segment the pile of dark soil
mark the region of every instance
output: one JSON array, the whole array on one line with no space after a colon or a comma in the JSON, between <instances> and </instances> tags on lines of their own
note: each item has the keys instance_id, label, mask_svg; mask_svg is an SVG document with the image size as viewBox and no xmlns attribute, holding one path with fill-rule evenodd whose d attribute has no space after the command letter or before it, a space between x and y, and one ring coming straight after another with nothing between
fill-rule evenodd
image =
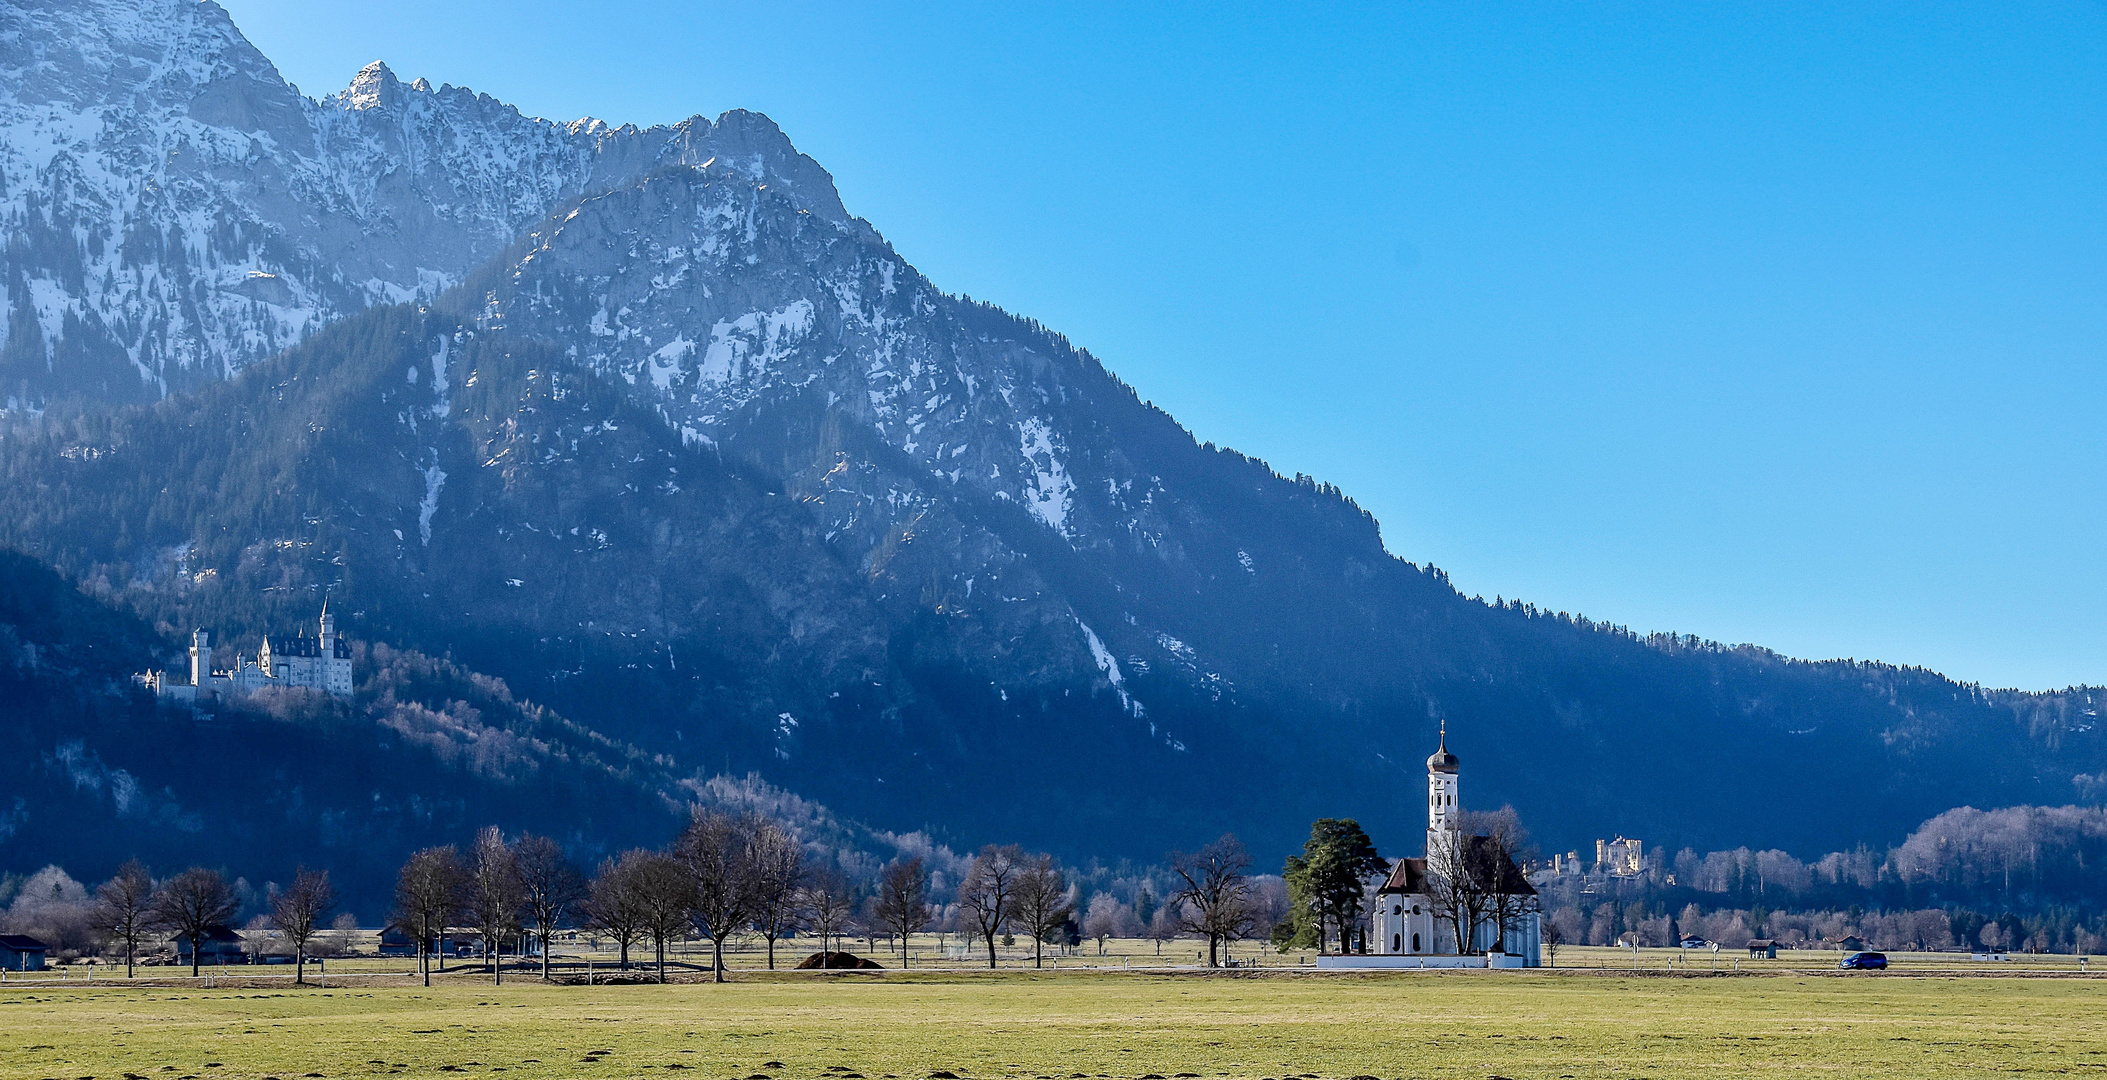
<instances>
[{"instance_id":1,"label":"pile of dark soil","mask_svg":"<svg viewBox=\"0 0 2107 1080\"><path fill-rule=\"evenodd\" d=\"M883 969L881 965L872 960L849 953L837 951L815 952L802 960L795 966L799 969L854 969L858 970Z\"/></svg>"}]
</instances>

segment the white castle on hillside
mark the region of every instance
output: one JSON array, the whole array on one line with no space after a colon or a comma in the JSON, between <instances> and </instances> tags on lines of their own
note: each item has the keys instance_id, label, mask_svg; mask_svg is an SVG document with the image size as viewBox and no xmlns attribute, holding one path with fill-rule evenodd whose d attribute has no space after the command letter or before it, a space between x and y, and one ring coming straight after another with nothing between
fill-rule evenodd
<instances>
[{"instance_id":1,"label":"white castle on hillside","mask_svg":"<svg viewBox=\"0 0 2107 1080\"><path fill-rule=\"evenodd\" d=\"M201 629L194 631L189 653L190 675L188 684L172 682L165 671L149 671L134 679L161 698L193 705L203 698L244 696L267 687L297 687L321 690L337 698L350 698L353 690L350 645L336 627L325 601L319 620L319 635L310 639L303 631L278 646L266 635L255 658L235 657L232 669L211 671L210 632Z\"/></svg>"}]
</instances>

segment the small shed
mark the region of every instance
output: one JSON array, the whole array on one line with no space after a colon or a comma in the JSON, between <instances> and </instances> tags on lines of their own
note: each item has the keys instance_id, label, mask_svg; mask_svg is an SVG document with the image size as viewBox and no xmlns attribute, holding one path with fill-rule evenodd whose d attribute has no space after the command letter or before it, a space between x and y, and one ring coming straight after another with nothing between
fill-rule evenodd
<instances>
[{"instance_id":1,"label":"small shed","mask_svg":"<svg viewBox=\"0 0 2107 1080\"><path fill-rule=\"evenodd\" d=\"M1680 948L1687 949L1702 949L1707 947L1712 943L1698 934L1686 934L1681 937L1678 943Z\"/></svg>"},{"instance_id":2,"label":"small shed","mask_svg":"<svg viewBox=\"0 0 2107 1080\"><path fill-rule=\"evenodd\" d=\"M45 969L49 947L38 939L24 935L0 934L0 970L21 971L39 971Z\"/></svg>"},{"instance_id":3,"label":"small shed","mask_svg":"<svg viewBox=\"0 0 2107 1080\"><path fill-rule=\"evenodd\" d=\"M1750 939L1747 944L1749 959L1776 959L1779 947L1775 939Z\"/></svg>"},{"instance_id":4,"label":"small shed","mask_svg":"<svg viewBox=\"0 0 2107 1080\"><path fill-rule=\"evenodd\" d=\"M1867 950L1867 942L1860 935L1844 935L1839 937L1825 939L1825 944L1845 952L1855 952Z\"/></svg>"}]
</instances>

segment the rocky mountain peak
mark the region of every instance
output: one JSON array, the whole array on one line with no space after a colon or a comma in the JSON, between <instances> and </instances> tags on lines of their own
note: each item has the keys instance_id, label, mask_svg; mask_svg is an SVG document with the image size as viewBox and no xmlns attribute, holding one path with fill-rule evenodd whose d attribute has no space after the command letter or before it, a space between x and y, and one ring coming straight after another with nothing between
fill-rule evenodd
<instances>
[{"instance_id":1,"label":"rocky mountain peak","mask_svg":"<svg viewBox=\"0 0 2107 1080\"><path fill-rule=\"evenodd\" d=\"M149 103L183 104L203 89L230 77L284 86L274 66L240 34L224 9L207 0L21 0L0 6L0 99L11 105L31 103L133 107L143 94Z\"/></svg>"},{"instance_id":2,"label":"rocky mountain peak","mask_svg":"<svg viewBox=\"0 0 2107 1080\"><path fill-rule=\"evenodd\" d=\"M376 60L363 68L356 74L344 93L344 101L354 110L391 107L400 103L402 96L402 86L393 72L384 62Z\"/></svg>"},{"instance_id":3,"label":"rocky mountain peak","mask_svg":"<svg viewBox=\"0 0 2107 1080\"><path fill-rule=\"evenodd\" d=\"M403 82L380 60L363 67L344 90L318 101L301 96L241 34L219 6L194 0L25 0L0 11L0 224L11 231L0 264L0 408L77 395L108 401L160 396L230 374L369 304L428 300L451 287L554 210L672 165L707 166L792 200L801 212L876 236L848 216L828 174L765 116L741 110L648 130L587 120L560 123L524 116L512 106L462 87Z\"/></svg>"},{"instance_id":4,"label":"rocky mountain peak","mask_svg":"<svg viewBox=\"0 0 2107 1080\"><path fill-rule=\"evenodd\" d=\"M780 127L765 114L734 108L720 115L713 124L695 117L681 127L702 136L702 145L685 155L691 164L703 164L713 158L718 165L757 183L775 182L784 185L801 208L830 221L843 222L849 219L830 173L810 157L798 151ZM695 160L693 153L706 151L710 158Z\"/></svg>"}]
</instances>

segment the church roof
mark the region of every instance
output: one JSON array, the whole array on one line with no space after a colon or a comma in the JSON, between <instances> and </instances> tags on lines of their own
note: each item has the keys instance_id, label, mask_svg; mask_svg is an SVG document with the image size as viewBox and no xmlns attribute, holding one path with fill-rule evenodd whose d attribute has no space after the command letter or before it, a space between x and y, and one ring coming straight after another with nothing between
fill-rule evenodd
<instances>
[{"instance_id":1,"label":"church roof","mask_svg":"<svg viewBox=\"0 0 2107 1080\"><path fill-rule=\"evenodd\" d=\"M1426 892L1426 860L1422 858L1404 858L1396 862L1384 884L1377 890L1379 894L1388 893L1418 894Z\"/></svg>"},{"instance_id":2,"label":"church roof","mask_svg":"<svg viewBox=\"0 0 2107 1080\"><path fill-rule=\"evenodd\" d=\"M1503 895L1532 896L1538 894L1514 860L1492 845L1492 838L1487 836L1470 837L1471 850L1469 864L1485 890L1494 890L1493 878L1503 882L1505 887L1499 890ZM1377 893L1423 893L1427 891L1427 859L1400 859ZM1491 861L1496 856L1505 863L1504 873L1493 874Z\"/></svg>"},{"instance_id":3,"label":"church roof","mask_svg":"<svg viewBox=\"0 0 2107 1080\"><path fill-rule=\"evenodd\" d=\"M1506 852L1494 844L1491 836L1474 836L1470 838L1471 850L1471 866L1482 881L1495 876L1491 872L1494 868L1493 859L1498 858L1504 865L1504 870L1496 876L1506 887L1498 891L1506 895L1538 895L1520 868ZM1493 888L1488 881L1486 887Z\"/></svg>"}]
</instances>

